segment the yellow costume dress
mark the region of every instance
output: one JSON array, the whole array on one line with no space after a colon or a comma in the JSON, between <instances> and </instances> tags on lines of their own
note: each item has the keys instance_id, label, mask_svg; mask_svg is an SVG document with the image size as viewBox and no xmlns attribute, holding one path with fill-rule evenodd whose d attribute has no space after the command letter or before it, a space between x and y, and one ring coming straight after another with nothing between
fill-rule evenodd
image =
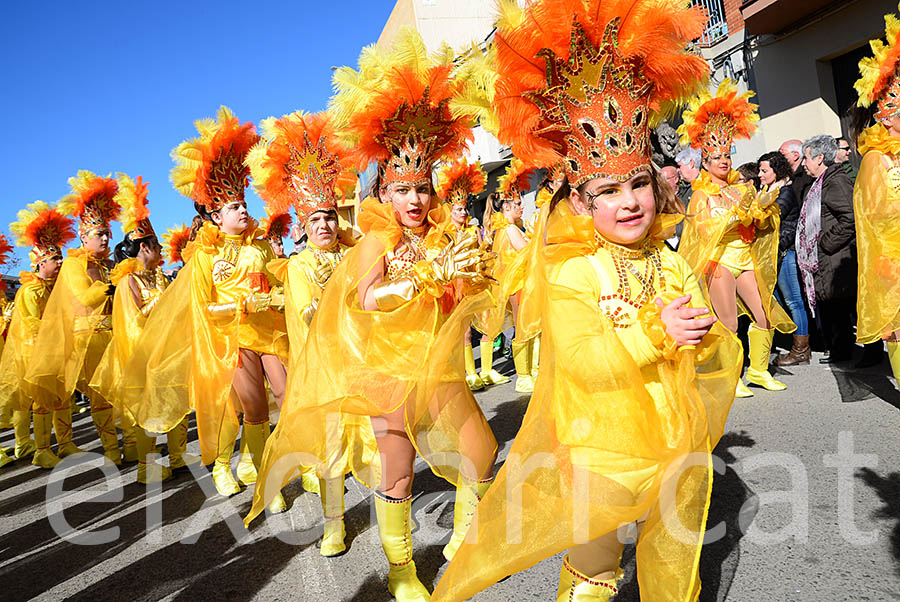
<instances>
[{"instance_id":1,"label":"yellow costume dress","mask_svg":"<svg viewBox=\"0 0 900 602\"><path fill-rule=\"evenodd\" d=\"M859 140L859 150L863 157L854 188L854 214L856 222L858 261L857 340L864 344L890 337L900 329L900 216L900 137L891 136L883 124L878 123L864 131ZM892 366L897 353L889 346L892 353Z\"/></svg>"},{"instance_id":2,"label":"yellow costume dress","mask_svg":"<svg viewBox=\"0 0 900 602\"><path fill-rule=\"evenodd\" d=\"M644 520L638 543L638 577L643 597L650 600L694 600L699 589L697 570L712 482L710 453L721 437L741 367L741 354L737 338L717 324L698 349L676 347L661 321L655 297L669 301L683 294L693 294L692 306L703 306L703 295L690 267L659 240L648 239L637 249L619 247L597 236L590 217L572 216L562 204L552 214L540 267L547 296L541 299L545 362L520 430L494 485L479 504L477 522L437 587L432 600L463 600L503 578L561 551L610 532L627 522ZM667 531L662 498L672 495L685 535L680 541Z\"/></svg>"},{"instance_id":3,"label":"yellow costume dress","mask_svg":"<svg viewBox=\"0 0 900 602\"><path fill-rule=\"evenodd\" d=\"M220 434L226 424L237 430L237 414L230 396L231 385L238 362L239 348L288 359L288 340L284 314L272 308L258 313L244 313L244 300L254 292L269 292L278 282L265 266L275 257L268 242L254 238L257 228L254 222L240 235L226 235L210 222L201 228L188 261L146 322L142 335L125 369L129 377L124 383L123 410L130 413L139 425L151 432L167 432L179 425L192 409L196 412L198 435L204 464L211 464L220 453Z\"/></svg>"}]
</instances>

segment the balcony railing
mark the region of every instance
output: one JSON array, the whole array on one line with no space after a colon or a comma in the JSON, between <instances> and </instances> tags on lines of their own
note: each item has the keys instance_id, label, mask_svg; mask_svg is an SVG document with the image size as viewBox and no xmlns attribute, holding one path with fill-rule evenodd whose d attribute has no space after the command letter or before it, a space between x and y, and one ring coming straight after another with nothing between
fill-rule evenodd
<instances>
[{"instance_id":1,"label":"balcony railing","mask_svg":"<svg viewBox=\"0 0 900 602\"><path fill-rule=\"evenodd\" d=\"M691 0L691 4L702 6L706 11L708 15L708 19L703 34L697 41L701 46L710 46L727 37L729 32L724 6L722 0Z\"/></svg>"}]
</instances>

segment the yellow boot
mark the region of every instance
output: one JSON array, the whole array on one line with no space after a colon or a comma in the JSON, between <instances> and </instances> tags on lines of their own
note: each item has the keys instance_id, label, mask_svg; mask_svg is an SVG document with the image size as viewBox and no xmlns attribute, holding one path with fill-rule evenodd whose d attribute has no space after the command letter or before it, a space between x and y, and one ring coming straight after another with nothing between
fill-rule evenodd
<instances>
[{"instance_id":1,"label":"yellow boot","mask_svg":"<svg viewBox=\"0 0 900 602\"><path fill-rule=\"evenodd\" d=\"M56 435L57 445L57 457L64 458L79 453L83 453L83 450L76 446L72 440L72 411L70 406L60 410L54 410L52 414L53 426Z\"/></svg>"},{"instance_id":2,"label":"yellow boot","mask_svg":"<svg viewBox=\"0 0 900 602\"><path fill-rule=\"evenodd\" d=\"M344 478L335 478L326 480L318 478L318 488L321 493L321 500L324 518L324 532L320 550L321 555L327 557L337 556L347 549L344 541L345 535L344 518Z\"/></svg>"},{"instance_id":3,"label":"yellow boot","mask_svg":"<svg viewBox=\"0 0 900 602\"><path fill-rule=\"evenodd\" d=\"M160 483L169 480L172 476L172 472L169 468L149 459L148 456L155 451L155 438L148 435L143 428L137 428L134 433L136 438L135 445L136 450L135 452L138 459L137 482L145 485L153 483Z\"/></svg>"},{"instance_id":4,"label":"yellow boot","mask_svg":"<svg viewBox=\"0 0 900 602\"><path fill-rule=\"evenodd\" d=\"M529 353L530 341L521 342L514 339L511 345L513 358L517 375L515 391L521 393L531 393L534 389L534 382L531 373L531 367L528 359Z\"/></svg>"},{"instance_id":5,"label":"yellow boot","mask_svg":"<svg viewBox=\"0 0 900 602\"><path fill-rule=\"evenodd\" d=\"M188 416L185 416L180 423L166 434L168 451L168 461L169 467L173 472L186 469L188 465L197 463L201 460L193 455L186 453L188 426Z\"/></svg>"},{"instance_id":6,"label":"yellow boot","mask_svg":"<svg viewBox=\"0 0 900 602\"><path fill-rule=\"evenodd\" d=\"M890 363L895 378L900 384L900 342L894 341L888 341L886 344Z\"/></svg>"},{"instance_id":7,"label":"yellow boot","mask_svg":"<svg viewBox=\"0 0 900 602\"><path fill-rule=\"evenodd\" d=\"M220 429L217 448L218 452L212 471L212 477L218 493L223 496L229 497L240 492L240 488L231 471L230 461L234 451L234 445L238 429L238 424L227 419L223 419Z\"/></svg>"},{"instance_id":8,"label":"yellow boot","mask_svg":"<svg viewBox=\"0 0 900 602\"><path fill-rule=\"evenodd\" d=\"M130 423L127 419L123 418L123 422L127 423L123 426L122 447L122 460L125 462L137 462L139 457L137 446L137 433L138 427Z\"/></svg>"},{"instance_id":9,"label":"yellow boot","mask_svg":"<svg viewBox=\"0 0 900 602\"><path fill-rule=\"evenodd\" d=\"M47 410L41 411L33 411L34 431L36 450L31 464L47 469L52 469L60 462L60 458L53 453L50 447L51 443L52 417Z\"/></svg>"},{"instance_id":10,"label":"yellow boot","mask_svg":"<svg viewBox=\"0 0 900 602\"><path fill-rule=\"evenodd\" d=\"M0 449L0 467L4 466L11 463L15 462L15 457L10 457L5 449Z\"/></svg>"},{"instance_id":11,"label":"yellow boot","mask_svg":"<svg viewBox=\"0 0 900 602\"><path fill-rule=\"evenodd\" d=\"M754 393L746 385L743 381L739 378L737 383L735 395L736 398L746 398L754 396Z\"/></svg>"},{"instance_id":12,"label":"yellow boot","mask_svg":"<svg viewBox=\"0 0 900 602\"><path fill-rule=\"evenodd\" d=\"M474 517L478 504L492 483L493 479L481 480L475 486L457 487L454 509L454 521L453 532L450 540L443 549L443 556L451 562L459 547L463 542Z\"/></svg>"},{"instance_id":13,"label":"yellow boot","mask_svg":"<svg viewBox=\"0 0 900 602\"><path fill-rule=\"evenodd\" d=\"M618 592L617 582L624 576L620 568L613 579L605 580L598 580L587 577L578 571L569 564L568 556L565 556L562 567L557 597L557 602L607 602Z\"/></svg>"},{"instance_id":14,"label":"yellow boot","mask_svg":"<svg viewBox=\"0 0 900 602\"><path fill-rule=\"evenodd\" d=\"M426 602L430 600L429 592L417 577L415 564L413 560L410 522L411 496L401 500L383 497L380 493L376 492L374 499L381 543L390 566L388 577L389 592L394 596L397 602Z\"/></svg>"},{"instance_id":15,"label":"yellow boot","mask_svg":"<svg viewBox=\"0 0 900 602\"><path fill-rule=\"evenodd\" d=\"M465 361L466 381L471 391L477 391L483 389L485 385L481 378L476 371L473 349L470 345L465 345L464 353Z\"/></svg>"},{"instance_id":16,"label":"yellow boot","mask_svg":"<svg viewBox=\"0 0 900 602\"><path fill-rule=\"evenodd\" d=\"M252 457L247 448L247 438L242 435L239 450L239 459L236 471L238 481L246 487L257 482L257 470Z\"/></svg>"},{"instance_id":17,"label":"yellow boot","mask_svg":"<svg viewBox=\"0 0 900 602\"><path fill-rule=\"evenodd\" d=\"M308 468L310 469L305 469L301 476L301 483L304 490L315 495L321 495L320 481L314 469Z\"/></svg>"},{"instance_id":18,"label":"yellow boot","mask_svg":"<svg viewBox=\"0 0 900 602\"><path fill-rule=\"evenodd\" d=\"M480 345L481 357L481 371L479 376L485 386L490 386L498 384L508 383L510 379L493 369L493 341L481 341Z\"/></svg>"},{"instance_id":19,"label":"yellow boot","mask_svg":"<svg viewBox=\"0 0 900 602\"><path fill-rule=\"evenodd\" d=\"M268 420L257 424L249 423L245 418L242 431L242 439L246 438L247 442L247 449L252 457L252 461L258 473L261 464L266 441L270 434L270 424ZM270 513L279 513L283 512L287 509L286 504L280 492L279 491L270 503L267 509Z\"/></svg>"},{"instance_id":20,"label":"yellow boot","mask_svg":"<svg viewBox=\"0 0 900 602\"><path fill-rule=\"evenodd\" d=\"M539 365L541 336L540 334L531 339L530 363L531 365L531 374L534 379L537 379Z\"/></svg>"},{"instance_id":21,"label":"yellow boot","mask_svg":"<svg viewBox=\"0 0 900 602\"><path fill-rule=\"evenodd\" d=\"M122 462L121 452L119 446L117 433L113 418L113 410L112 406L106 406L108 407L97 409L92 408L91 412L93 421L97 430L104 452L104 456L114 464L120 466Z\"/></svg>"},{"instance_id":22,"label":"yellow boot","mask_svg":"<svg viewBox=\"0 0 900 602\"><path fill-rule=\"evenodd\" d=\"M768 370L772 342L774 334L774 329L762 329L753 324L748 330L750 366L745 374L748 383L757 385L771 391L780 391L786 389L786 385L774 379Z\"/></svg>"},{"instance_id":23,"label":"yellow boot","mask_svg":"<svg viewBox=\"0 0 900 602\"><path fill-rule=\"evenodd\" d=\"M15 443L14 454L17 459L26 457L34 453L36 449L35 442L30 438L31 428L31 411L30 410L14 410L12 420L15 437Z\"/></svg>"}]
</instances>

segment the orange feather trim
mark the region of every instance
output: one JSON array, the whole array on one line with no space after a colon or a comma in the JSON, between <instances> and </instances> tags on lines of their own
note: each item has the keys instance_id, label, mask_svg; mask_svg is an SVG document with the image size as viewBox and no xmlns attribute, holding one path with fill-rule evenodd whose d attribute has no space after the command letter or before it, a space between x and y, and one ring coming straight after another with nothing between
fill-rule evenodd
<instances>
[{"instance_id":1,"label":"orange feather trim","mask_svg":"<svg viewBox=\"0 0 900 602\"><path fill-rule=\"evenodd\" d=\"M439 197L450 202L465 202L469 195L474 195L483 191L487 183L487 177L479 162L470 163L464 158L451 164L439 173L437 192Z\"/></svg>"},{"instance_id":2,"label":"orange feather trim","mask_svg":"<svg viewBox=\"0 0 900 602\"><path fill-rule=\"evenodd\" d=\"M513 158L504 175L499 178L498 185L498 190L502 198L507 199L520 197L522 193L530 188L529 181L536 170L534 167L527 167L519 158Z\"/></svg>"},{"instance_id":3,"label":"orange feather trim","mask_svg":"<svg viewBox=\"0 0 900 602\"><path fill-rule=\"evenodd\" d=\"M76 237L73 220L59 212L56 208L47 206L38 211L36 215L25 223L21 236L17 238L17 243L21 246L53 246L61 248ZM20 212L21 219L25 212Z\"/></svg>"},{"instance_id":4,"label":"orange feather trim","mask_svg":"<svg viewBox=\"0 0 900 602\"><path fill-rule=\"evenodd\" d=\"M162 237L168 248L167 254L169 263L174 264L184 261L183 254L184 249L190 241L191 233L191 228L183 224L179 226L168 230Z\"/></svg>"},{"instance_id":5,"label":"orange feather trim","mask_svg":"<svg viewBox=\"0 0 900 602\"><path fill-rule=\"evenodd\" d=\"M273 238L283 238L288 235L292 220L290 213L285 212L268 216L261 221L260 227L264 234L262 238L268 239Z\"/></svg>"},{"instance_id":6,"label":"orange feather trim","mask_svg":"<svg viewBox=\"0 0 900 602\"><path fill-rule=\"evenodd\" d=\"M13 250L13 246L9 242L7 238L4 234L0 234L0 265L4 265L9 261L9 256Z\"/></svg>"}]
</instances>

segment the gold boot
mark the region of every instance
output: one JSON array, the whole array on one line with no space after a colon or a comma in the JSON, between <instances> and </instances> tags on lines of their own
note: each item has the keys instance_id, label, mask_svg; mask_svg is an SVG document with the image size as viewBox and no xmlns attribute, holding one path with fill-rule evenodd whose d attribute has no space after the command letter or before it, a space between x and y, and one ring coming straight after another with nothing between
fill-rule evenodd
<instances>
[{"instance_id":1,"label":"gold boot","mask_svg":"<svg viewBox=\"0 0 900 602\"><path fill-rule=\"evenodd\" d=\"M138 428L123 417L123 422L127 423L123 426L122 447L122 460L125 462L137 462L139 457L137 446L137 432Z\"/></svg>"},{"instance_id":2,"label":"gold boot","mask_svg":"<svg viewBox=\"0 0 900 602\"><path fill-rule=\"evenodd\" d=\"M541 336L539 333L538 335L531 339L530 361L531 369L531 374L534 380L537 378L539 365Z\"/></svg>"},{"instance_id":3,"label":"gold boot","mask_svg":"<svg viewBox=\"0 0 900 602\"><path fill-rule=\"evenodd\" d=\"M238 481L246 487L257 482L257 470L252 457L247 448L247 438L242 435L239 450L239 459L236 471Z\"/></svg>"},{"instance_id":4,"label":"gold boot","mask_svg":"<svg viewBox=\"0 0 900 602\"><path fill-rule=\"evenodd\" d=\"M457 487L454 508L454 521L453 532L450 540L443 549L443 556L451 562L459 547L463 542L474 517L478 504L492 483L493 479L488 480L480 481L475 485L466 487Z\"/></svg>"},{"instance_id":5,"label":"gold boot","mask_svg":"<svg viewBox=\"0 0 900 602\"><path fill-rule=\"evenodd\" d=\"M8 455L7 451L4 449L0 449L0 467L4 466L11 463L15 462L15 458Z\"/></svg>"},{"instance_id":6,"label":"gold boot","mask_svg":"<svg viewBox=\"0 0 900 602\"><path fill-rule=\"evenodd\" d=\"M99 409L92 408L91 412L93 421L97 430L104 452L104 456L114 464L120 466L122 462L121 452L119 446L117 433L113 418L113 410L112 406Z\"/></svg>"},{"instance_id":7,"label":"gold boot","mask_svg":"<svg viewBox=\"0 0 900 602\"><path fill-rule=\"evenodd\" d=\"M252 458L257 473L261 464L266 441L270 434L270 424L268 420L257 424L249 423L245 418L242 431L242 439L246 438L247 442L247 449ZM284 512L287 508L286 504L280 492L278 492L269 504L267 510L271 513L279 513Z\"/></svg>"},{"instance_id":8,"label":"gold boot","mask_svg":"<svg viewBox=\"0 0 900 602\"><path fill-rule=\"evenodd\" d=\"M388 580L389 591L395 598L397 602L426 602L430 600L429 592L417 577L415 564L413 560L410 521L411 504L412 496L399 500L386 498L376 491L374 498L379 534L384 552L390 565Z\"/></svg>"},{"instance_id":9,"label":"gold boot","mask_svg":"<svg viewBox=\"0 0 900 602\"><path fill-rule=\"evenodd\" d=\"M513 358L517 375L515 391L521 393L531 393L534 389L534 382L531 373L531 367L528 360L530 341L520 342L514 338L511 345Z\"/></svg>"},{"instance_id":10,"label":"gold boot","mask_svg":"<svg viewBox=\"0 0 900 602\"><path fill-rule=\"evenodd\" d=\"M493 369L493 341L481 341L480 345L481 357L481 371L479 376L485 386L490 386L498 384L508 383L510 379Z\"/></svg>"},{"instance_id":11,"label":"gold boot","mask_svg":"<svg viewBox=\"0 0 900 602\"><path fill-rule=\"evenodd\" d=\"M34 453L36 449L35 442L30 438L31 430L31 409L27 410L14 410L12 420L15 437L15 443L14 454L17 459L26 457Z\"/></svg>"},{"instance_id":12,"label":"gold boot","mask_svg":"<svg viewBox=\"0 0 900 602\"><path fill-rule=\"evenodd\" d=\"M321 555L327 557L337 556L347 549L344 541L345 535L344 518L344 479L339 477L327 480L319 478L318 480L324 519L324 532L320 550Z\"/></svg>"},{"instance_id":13,"label":"gold boot","mask_svg":"<svg viewBox=\"0 0 900 602\"><path fill-rule=\"evenodd\" d=\"M180 423L166 434L168 451L168 460L169 468L174 472L186 469L188 465L200 462L199 458L186 452L188 425L188 416L185 416Z\"/></svg>"},{"instance_id":14,"label":"gold boot","mask_svg":"<svg viewBox=\"0 0 900 602\"><path fill-rule=\"evenodd\" d=\"M83 450L76 446L72 440L72 411L70 406L60 410L54 410L52 414L53 426L55 432L57 443L57 457L64 458L76 454L83 453Z\"/></svg>"},{"instance_id":15,"label":"gold boot","mask_svg":"<svg viewBox=\"0 0 900 602\"><path fill-rule=\"evenodd\" d=\"M900 342L894 341L889 341L886 343L890 364L895 378L900 384Z\"/></svg>"},{"instance_id":16,"label":"gold boot","mask_svg":"<svg viewBox=\"0 0 900 602\"><path fill-rule=\"evenodd\" d=\"M138 459L137 482L146 485L153 483L160 483L169 480L172 476L172 472L169 468L149 459L149 455L155 452L155 438L148 435L143 428L137 428L134 433L136 438L135 445L136 450L135 452Z\"/></svg>"},{"instance_id":17,"label":"gold boot","mask_svg":"<svg viewBox=\"0 0 900 602\"><path fill-rule=\"evenodd\" d=\"M736 398L746 398L754 396L754 393L747 387L743 381L739 378L737 382L736 390L735 395Z\"/></svg>"},{"instance_id":18,"label":"gold boot","mask_svg":"<svg viewBox=\"0 0 900 602\"><path fill-rule=\"evenodd\" d=\"M780 391L786 389L786 385L774 379L768 370L772 342L774 334L774 329L762 329L753 324L748 330L750 366L745 374L748 383L757 385L771 391Z\"/></svg>"},{"instance_id":19,"label":"gold boot","mask_svg":"<svg viewBox=\"0 0 900 602\"><path fill-rule=\"evenodd\" d=\"M466 381L471 391L477 391L483 389L485 385L481 378L476 371L473 349L470 345L465 345L464 353L465 363Z\"/></svg>"},{"instance_id":20,"label":"gold boot","mask_svg":"<svg viewBox=\"0 0 900 602\"><path fill-rule=\"evenodd\" d=\"M587 577L571 566L567 555L564 559L561 571L557 598L557 602L608 602L612 596L618 592L617 583L624 575L620 568L613 579L605 580L598 580Z\"/></svg>"},{"instance_id":21,"label":"gold boot","mask_svg":"<svg viewBox=\"0 0 900 602\"><path fill-rule=\"evenodd\" d=\"M47 469L52 469L60 462L60 458L53 453L50 447L51 441L52 418L49 412L45 411L33 411L34 431L36 450L31 464Z\"/></svg>"},{"instance_id":22,"label":"gold boot","mask_svg":"<svg viewBox=\"0 0 900 602\"><path fill-rule=\"evenodd\" d=\"M212 477L218 492L221 496L229 497L240 492L240 488L231 471L230 461L233 454L235 441L238 429L238 424L227 419L223 419L220 429L217 448L218 452L212 471Z\"/></svg>"},{"instance_id":23,"label":"gold boot","mask_svg":"<svg viewBox=\"0 0 900 602\"><path fill-rule=\"evenodd\" d=\"M320 481L314 469L308 468L304 470L301 476L301 483L304 490L315 495L321 495Z\"/></svg>"}]
</instances>

